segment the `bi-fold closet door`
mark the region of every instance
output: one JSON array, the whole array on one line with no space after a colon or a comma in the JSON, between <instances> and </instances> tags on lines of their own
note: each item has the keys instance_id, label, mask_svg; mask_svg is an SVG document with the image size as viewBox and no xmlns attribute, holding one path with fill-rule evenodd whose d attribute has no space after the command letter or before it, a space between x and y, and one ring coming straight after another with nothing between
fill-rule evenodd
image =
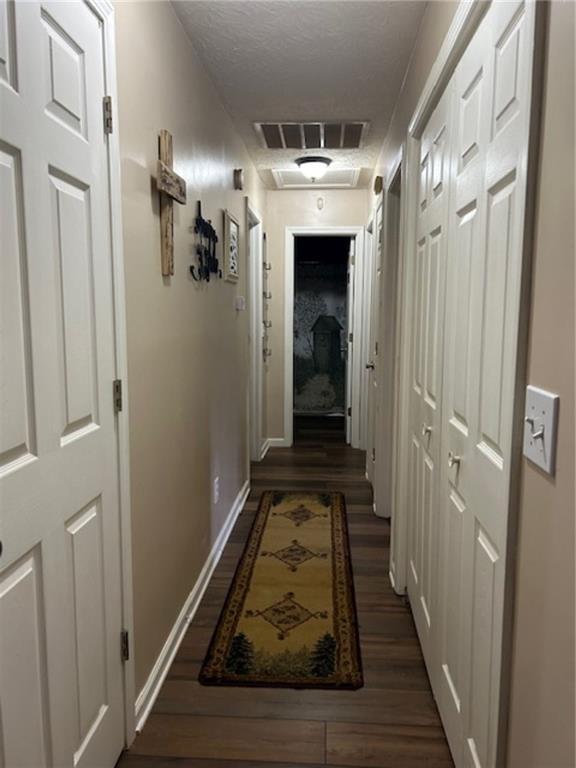
<instances>
[{"instance_id":1,"label":"bi-fold closet door","mask_svg":"<svg viewBox=\"0 0 576 768\"><path fill-rule=\"evenodd\" d=\"M499 763L500 684L502 673L506 560L515 416L514 412L521 313L525 217L536 7L532 2L492 3L472 37L422 134L420 144L420 192L418 197L413 279L409 395L408 552L408 591L430 677L456 765L491 768Z\"/></svg>"}]
</instances>

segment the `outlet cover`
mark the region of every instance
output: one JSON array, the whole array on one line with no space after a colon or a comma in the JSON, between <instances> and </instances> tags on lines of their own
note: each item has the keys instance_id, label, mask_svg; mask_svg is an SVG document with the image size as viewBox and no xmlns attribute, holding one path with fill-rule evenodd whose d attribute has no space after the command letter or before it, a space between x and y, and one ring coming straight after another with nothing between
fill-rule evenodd
<instances>
[{"instance_id":1,"label":"outlet cover","mask_svg":"<svg viewBox=\"0 0 576 768\"><path fill-rule=\"evenodd\" d=\"M526 396L524 432L523 453L528 459L550 475L554 475L555 469L556 447L559 404L559 396L533 386L528 386Z\"/></svg>"}]
</instances>

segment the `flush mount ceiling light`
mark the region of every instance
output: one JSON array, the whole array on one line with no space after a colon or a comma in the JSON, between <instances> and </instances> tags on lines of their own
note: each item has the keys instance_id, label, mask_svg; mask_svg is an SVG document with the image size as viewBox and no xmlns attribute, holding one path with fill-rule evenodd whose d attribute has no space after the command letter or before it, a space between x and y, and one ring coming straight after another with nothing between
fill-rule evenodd
<instances>
[{"instance_id":1,"label":"flush mount ceiling light","mask_svg":"<svg viewBox=\"0 0 576 768\"><path fill-rule=\"evenodd\" d=\"M314 182L322 178L325 174L332 161L328 158L319 156L307 156L296 159L295 163L303 174L309 179Z\"/></svg>"}]
</instances>

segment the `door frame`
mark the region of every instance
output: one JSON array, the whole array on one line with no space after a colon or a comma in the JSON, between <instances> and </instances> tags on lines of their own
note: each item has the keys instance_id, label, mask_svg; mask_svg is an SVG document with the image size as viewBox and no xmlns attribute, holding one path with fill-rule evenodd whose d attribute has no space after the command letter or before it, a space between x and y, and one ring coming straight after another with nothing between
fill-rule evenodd
<instances>
[{"instance_id":1,"label":"door frame","mask_svg":"<svg viewBox=\"0 0 576 768\"><path fill-rule=\"evenodd\" d=\"M384 432L376 442L376 469L380 476L384 452L384 443L389 443L384 471L375 499L375 512L379 517L392 518L394 506L394 479L398 457L398 426L400 379L400 339L402 300L403 208L402 179L404 172L404 148L401 147L390 168L383 185L383 193L376 210L381 209L381 224L382 238L377 255L384 274L381 278L381 291L387 290L387 276L392 278L392 302L383 301L383 316L378 318L380 342L379 357L382 362L379 366L380 384L379 397L384 426L379 425ZM384 343L386 326L391 326L390 349L386 349ZM399 209L392 211L392 206L398 209L396 186L400 187ZM394 571L392 558L390 558L390 571ZM385 366L384 357L387 352L389 358Z\"/></svg>"},{"instance_id":2,"label":"door frame","mask_svg":"<svg viewBox=\"0 0 576 768\"><path fill-rule=\"evenodd\" d=\"M130 482L128 372L127 355L127 338L122 216L121 157L117 126L118 106L115 36L115 21L113 4L107 0L84 0L101 21L105 69L104 80L106 94L112 98L113 131L107 137L111 237L110 248L112 264L115 356L116 378L122 380L122 409L117 415L118 468L120 533L122 627L128 633L129 657L123 665L124 703L124 730L126 747L130 746L136 736L134 644L131 499Z\"/></svg>"},{"instance_id":3,"label":"door frame","mask_svg":"<svg viewBox=\"0 0 576 768\"><path fill-rule=\"evenodd\" d=\"M368 480L369 444L368 446L369 428L368 424L369 412L370 385L371 377L369 371L366 366L373 356L373 351L371 347L371 340L373 316L373 282L376 266L376 246L374 229L375 221L375 211L372 211L364 228L364 251L362 285L361 289L362 303L362 334L359 345L361 358L360 367L361 380L360 385L360 419L359 442L366 452L366 476Z\"/></svg>"},{"instance_id":4,"label":"door frame","mask_svg":"<svg viewBox=\"0 0 576 768\"><path fill-rule=\"evenodd\" d=\"M359 292L363 287L364 257L364 226L331 226L323 227L301 226L286 226L285 231L284 334L284 445L289 446L293 445L293 401L294 397L293 376L293 342L295 237L300 236L339 236L355 238L352 312L347 306L348 320L348 332L353 334L353 339L361 340L362 324L362 298ZM360 347L356 353L353 340L347 364L352 366L352 376L351 419L352 423L351 438L351 447L360 448L360 417L362 362Z\"/></svg>"},{"instance_id":5,"label":"door frame","mask_svg":"<svg viewBox=\"0 0 576 768\"><path fill-rule=\"evenodd\" d=\"M395 592L402 595L407 592L407 524L408 496L407 477L409 441L408 437L409 395L411 322L410 295L414 274L414 259L417 238L415 225L418 208L420 141L422 133L464 52L494 0L461 0L456 13L424 87L409 125L403 148L405 174L401 202L399 299L401 303L397 341L400 352L398 397L395 424L396 463L392 480L393 509L389 576ZM532 62L532 88L531 123L527 154L527 174L517 351L513 403L512 445L509 493L507 546L504 554L505 570L503 628L500 640L502 651L497 740L497 765L505 765L508 713L511 679L512 635L515 593L514 561L517 544L523 431L524 395L527 379L527 368L533 229L537 177L539 112L542 90L542 74L546 9L545 4L536 4L534 48Z\"/></svg>"},{"instance_id":6,"label":"door frame","mask_svg":"<svg viewBox=\"0 0 576 768\"><path fill-rule=\"evenodd\" d=\"M254 462L262 459L265 446L265 440L262 427L263 377L264 366L263 361L262 325L263 321L263 292L264 288L263 273L263 218L256 208L252 205L248 196L245 196L245 230L248 273L249 346L250 363L249 392L249 459Z\"/></svg>"}]
</instances>

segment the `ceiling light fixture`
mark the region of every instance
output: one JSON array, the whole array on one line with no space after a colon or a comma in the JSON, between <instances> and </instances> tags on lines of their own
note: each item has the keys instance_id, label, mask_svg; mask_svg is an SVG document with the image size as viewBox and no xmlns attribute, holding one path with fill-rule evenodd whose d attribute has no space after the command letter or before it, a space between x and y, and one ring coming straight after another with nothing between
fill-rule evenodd
<instances>
[{"instance_id":1,"label":"ceiling light fixture","mask_svg":"<svg viewBox=\"0 0 576 768\"><path fill-rule=\"evenodd\" d=\"M303 174L309 179L314 182L321 179L325 174L332 161L331 159L325 157L315 156L306 156L297 159L295 162Z\"/></svg>"}]
</instances>

